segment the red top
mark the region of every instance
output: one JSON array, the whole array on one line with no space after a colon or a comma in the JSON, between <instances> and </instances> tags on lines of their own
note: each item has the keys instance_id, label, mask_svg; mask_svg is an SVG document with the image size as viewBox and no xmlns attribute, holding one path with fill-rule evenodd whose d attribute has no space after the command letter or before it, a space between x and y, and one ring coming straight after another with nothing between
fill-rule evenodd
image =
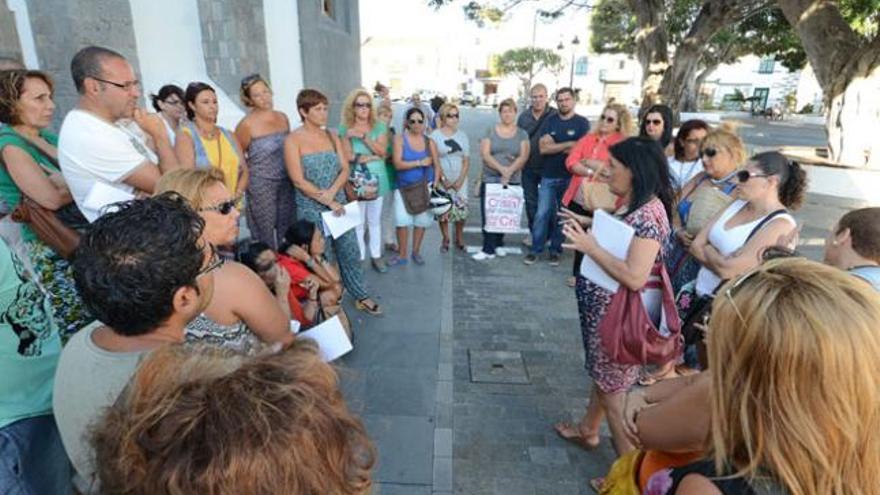
<instances>
[{"instance_id":1,"label":"red top","mask_svg":"<svg viewBox=\"0 0 880 495\"><path fill-rule=\"evenodd\" d=\"M300 321L303 327L307 326L312 323L305 318L303 309L300 300L307 299L309 295L308 290L299 285L312 273L304 266L303 263L287 255L279 253L276 258L279 266L286 270L291 279L288 300L292 315L296 320Z\"/></svg>"},{"instance_id":2,"label":"red top","mask_svg":"<svg viewBox=\"0 0 880 495\"><path fill-rule=\"evenodd\" d=\"M573 166L583 159L591 159L609 162L609 148L620 141L624 140L625 136L621 133L617 133L601 136L597 133L589 133L581 138L571 150L566 159L565 164L567 169L571 174ZM584 177L572 173L572 178L568 187L563 197L562 204L567 206L572 201L580 188Z\"/></svg>"}]
</instances>

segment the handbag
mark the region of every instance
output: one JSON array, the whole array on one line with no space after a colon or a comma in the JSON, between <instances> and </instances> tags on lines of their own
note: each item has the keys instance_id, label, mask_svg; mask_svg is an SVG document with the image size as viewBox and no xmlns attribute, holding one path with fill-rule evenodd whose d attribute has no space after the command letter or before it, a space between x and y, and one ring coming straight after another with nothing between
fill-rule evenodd
<instances>
[{"instance_id":1,"label":"handbag","mask_svg":"<svg viewBox=\"0 0 880 495\"><path fill-rule=\"evenodd\" d=\"M368 201L375 200L378 196L378 177L369 170L366 164L359 162L360 155L356 154L350 165L350 175L348 181L345 186L345 193L349 201L358 201L356 200Z\"/></svg>"},{"instance_id":2,"label":"handbag","mask_svg":"<svg viewBox=\"0 0 880 495\"><path fill-rule=\"evenodd\" d=\"M426 175L425 167L422 167L422 178L415 182L398 188L400 192L406 211L412 215L417 215L427 211L430 207L430 195L428 181Z\"/></svg>"},{"instance_id":3,"label":"handbag","mask_svg":"<svg viewBox=\"0 0 880 495\"><path fill-rule=\"evenodd\" d=\"M636 365L645 365L649 364L662 365L680 355L682 349L681 334L681 323L676 308L670 280L663 262L653 265L652 274L659 271L660 281L649 281L645 288L660 288L661 292L661 308L660 325L668 331L666 335L655 325L645 308L641 296L641 291L633 291L622 284L612 298L608 310L597 328L604 350L612 361L623 364Z\"/></svg>"},{"instance_id":4,"label":"handbag","mask_svg":"<svg viewBox=\"0 0 880 495\"><path fill-rule=\"evenodd\" d=\"M39 240L47 245L65 259L71 260L80 240L80 233L64 224L53 211L42 206L28 196L22 194L20 202L11 214L12 220L19 223L27 224Z\"/></svg>"}]
</instances>

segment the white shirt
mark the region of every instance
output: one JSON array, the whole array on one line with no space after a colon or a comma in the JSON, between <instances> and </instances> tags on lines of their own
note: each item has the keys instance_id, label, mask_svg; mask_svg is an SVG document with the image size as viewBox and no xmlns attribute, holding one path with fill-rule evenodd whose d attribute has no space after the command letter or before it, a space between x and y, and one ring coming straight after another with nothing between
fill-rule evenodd
<instances>
[{"instance_id":1,"label":"white shirt","mask_svg":"<svg viewBox=\"0 0 880 495\"><path fill-rule=\"evenodd\" d=\"M85 207L85 200L89 193L97 182L102 182L130 194L134 192L134 188L122 181L147 161L158 162L157 158L137 136L86 111L74 109L66 115L60 130L58 152L60 166L66 182L77 205L87 219L91 222L100 217L99 208Z\"/></svg>"},{"instance_id":2,"label":"white shirt","mask_svg":"<svg viewBox=\"0 0 880 495\"><path fill-rule=\"evenodd\" d=\"M689 181L703 170L701 158L693 161L680 161L671 156L668 160L670 175L672 184L676 191L680 191Z\"/></svg>"}]
</instances>

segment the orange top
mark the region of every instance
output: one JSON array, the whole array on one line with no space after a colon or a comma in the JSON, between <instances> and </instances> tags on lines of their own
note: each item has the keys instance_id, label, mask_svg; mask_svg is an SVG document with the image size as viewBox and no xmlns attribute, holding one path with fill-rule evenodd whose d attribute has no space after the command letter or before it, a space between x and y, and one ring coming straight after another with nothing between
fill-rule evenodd
<instances>
[{"instance_id":1,"label":"orange top","mask_svg":"<svg viewBox=\"0 0 880 495\"><path fill-rule=\"evenodd\" d=\"M583 159L590 159L603 161L607 163L609 160L609 148L613 145L623 140L625 137L622 133L617 133L601 136L597 133L589 133L581 138L571 150L566 159L565 164L567 169L571 173L573 166ZM563 197L562 204L567 205L572 201L580 187L584 178L578 175L572 174L572 178L568 187Z\"/></svg>"}]
</instances>

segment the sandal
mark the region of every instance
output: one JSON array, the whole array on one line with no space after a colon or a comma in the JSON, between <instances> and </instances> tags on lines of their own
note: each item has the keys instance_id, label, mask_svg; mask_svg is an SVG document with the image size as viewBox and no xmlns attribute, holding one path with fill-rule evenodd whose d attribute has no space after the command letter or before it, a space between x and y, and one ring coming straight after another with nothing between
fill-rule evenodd
<instances>
[{"instance_id":1,"label":"sandal","mask_svg":"<svg viewBox=\"0 0 880 495\"><path fill-rule=\"evenodd\" d=\"M449 250L449 244L450 244L448 240L444 240L441 244L440 251L443 253L447 253Z\"/></svg>"},{"instance_id":2,"label":"sandal","mask_svg":"<svg viewBox=\"0 0 880 495\"><path fill-rule=\"evenodd\" d=\"M363 311L371 315L376 316L382 315L382 311L378 304L374 301L373 301L369 297L360 299L355 302L355 305L358 310ZM368 300L371 304L366 303Z\"/></svg>"},{"instance_id":3,"label":"sandal","mask_svg":"<svg viewBox=\"0 0 880 495\"><path fill-rule=\"evenodd\" d=\"M597 493L601 493L602 489L604 485L605 479L604 477L597 477L589 480L589 486Z\"/></svg>"},{"instance_id":4,"label":"sandal","mask_svg":"<svg viewBox=\"0 0 880 495\"><path fill-rule=\"evenodd\" d=\"M596 435L596 441L592 442L583 437L577 426L567 421L563 421L555 424L553 427L559 437L578 446L583 449L588 451L596 449L600 443L599 434Z\"/></svg>"}]
</instances>

